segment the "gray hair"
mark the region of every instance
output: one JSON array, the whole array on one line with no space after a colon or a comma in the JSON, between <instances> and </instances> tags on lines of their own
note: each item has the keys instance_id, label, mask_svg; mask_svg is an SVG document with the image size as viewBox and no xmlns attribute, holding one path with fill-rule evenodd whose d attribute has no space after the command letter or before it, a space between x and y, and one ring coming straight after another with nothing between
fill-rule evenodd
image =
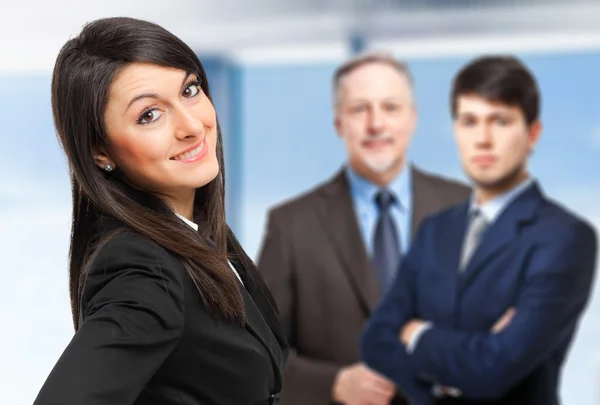
<instances>
[{"instance_id":1,"label":"gray hair","mask_svg":"<svg viewBox=\"0 0 600 405\"><path fill-rule=\"evenodd\" d=\"M340 83L343 78L355 70L363 66L370 64L387 64L395 69L408 80L409 85L412 88L414 84L414 78L408 66L403 62L397 59L390 53L379 51L370 51L358 55L348 60L339 66L338 66L333 75L333 83L334 105L337 107Z\"/></svg>"}]
</instances>

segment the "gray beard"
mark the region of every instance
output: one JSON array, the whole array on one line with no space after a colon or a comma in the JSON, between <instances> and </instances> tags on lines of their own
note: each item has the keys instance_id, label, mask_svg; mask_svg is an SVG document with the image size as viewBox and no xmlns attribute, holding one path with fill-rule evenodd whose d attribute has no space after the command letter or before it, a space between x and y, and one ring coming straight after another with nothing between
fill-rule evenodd
<instances>
[{"instance_id":1,"label":"gray beard","mask_svg":"<svg viewBox=\"0 0 600 405\"><path fill-rule=\"evenodd\" d=\"M367 158L365 161L366 166L372 171L379 174L384 173L390 170L396 163L397 159L391 158L386 160L380 159L371 159Z\"/></svg>"}]
</instances>

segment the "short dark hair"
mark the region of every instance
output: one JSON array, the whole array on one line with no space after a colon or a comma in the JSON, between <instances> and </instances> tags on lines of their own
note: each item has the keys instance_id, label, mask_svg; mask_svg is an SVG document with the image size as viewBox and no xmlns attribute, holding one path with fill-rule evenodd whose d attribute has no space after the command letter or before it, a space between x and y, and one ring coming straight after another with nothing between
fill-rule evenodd
<instances>
[{"instance_id":1,"label":"short dark hair","mask_svg":"<svg viewBox=\"0 0 600 405\"><path fill-rule=\"evenodd\" d=\"M523 113L529 126L538 119L540 111L540 98L538 86L533 75L529 70L518 58L511 56L483 56L472 61L460 70L454 79L451 97L451 109L453 118L456 118L458 98L463 95L476 95L493 102L500 102L507 105L519 107Z\"/></svg>"}]
</instances>

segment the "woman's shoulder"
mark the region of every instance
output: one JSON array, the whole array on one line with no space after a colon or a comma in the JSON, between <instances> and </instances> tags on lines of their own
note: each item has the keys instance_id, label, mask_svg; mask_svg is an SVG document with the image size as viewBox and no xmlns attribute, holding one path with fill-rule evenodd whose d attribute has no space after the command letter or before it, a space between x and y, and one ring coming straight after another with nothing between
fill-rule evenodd
<instances>
[{"instance_id":1,"label":"woman's shoulder","mask_svg":"<svg viewBox=\"0 0 600 405\"><path fill-rule=\"evenodd\" d=\"M107 236L103 242L97 247L91 263L91 267L95 267L120 263L121 265L125 263L138 262L142 263L153 262L167 264L167 263L181 265L174 255L158 244L147 237L127 228L122 228Z\"/></svg>"},{"instance_id":2,"label":"woman's shoulder","mask_svg":"<svg viewBox=\"0 0 600 405\"><path fill-rule=\"evenodd\" d=\"M118 230L118 232L106 236L104 242L97 247L85 271L80 302L82 320L110 318L117 324L128 325L129 331L140 332L139 326L144 324L143 329L161 331L165 328L179 332L183 329L185 308L185 269L175 256L169 253L163 248L149 239L131 230ZM162 326L158 327L157 318Z\"/></svg>"},{"instance_id":3,"label":"woman's shoulder","mask_svg":"<svg viewBox=\"0 0 600 405\"><path fill-rule=\"evenodd\" d=\"M183 290L183 281L185 270L182 262L174 255L158 244L147 237L127 228L122 228L112 232L96 249L92 255L86 270L84 289L88 294L93 294L109 283L116 284L127 282L132 278L146 278L155 279L170 296L173 290Z\"/></svg>"}]
</instances>

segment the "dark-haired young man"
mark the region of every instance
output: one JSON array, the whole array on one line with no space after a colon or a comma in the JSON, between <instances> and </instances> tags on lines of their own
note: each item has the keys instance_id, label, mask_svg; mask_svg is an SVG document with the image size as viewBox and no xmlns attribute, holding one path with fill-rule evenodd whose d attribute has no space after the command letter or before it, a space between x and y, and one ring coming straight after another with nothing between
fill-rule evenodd
<instances>
[{"instance_id":1,"label":"dark-haired young man","mask_svg":"<svg viewBox=\"0 0 600 405\"><path fill-rule=\"evenodd\" d=\"M473 199L435 214L423 222L393 285L373 314L361 339L361 355L368 366L392 380L418 404L430 404L433 396L439 404L473 404L477 403L547 405L559 405L558 390L560 372L581 315L588 301L594 273L597 245L596 232L589 224L545 197L539 185L528 173L528 159L541 134L539 115L539 92L534 78L524 65L514 57L483 57L473 61L460 71L454 81L452 104L455 136L464 169L474 186Z\"/></svg>"}]
</instances>

